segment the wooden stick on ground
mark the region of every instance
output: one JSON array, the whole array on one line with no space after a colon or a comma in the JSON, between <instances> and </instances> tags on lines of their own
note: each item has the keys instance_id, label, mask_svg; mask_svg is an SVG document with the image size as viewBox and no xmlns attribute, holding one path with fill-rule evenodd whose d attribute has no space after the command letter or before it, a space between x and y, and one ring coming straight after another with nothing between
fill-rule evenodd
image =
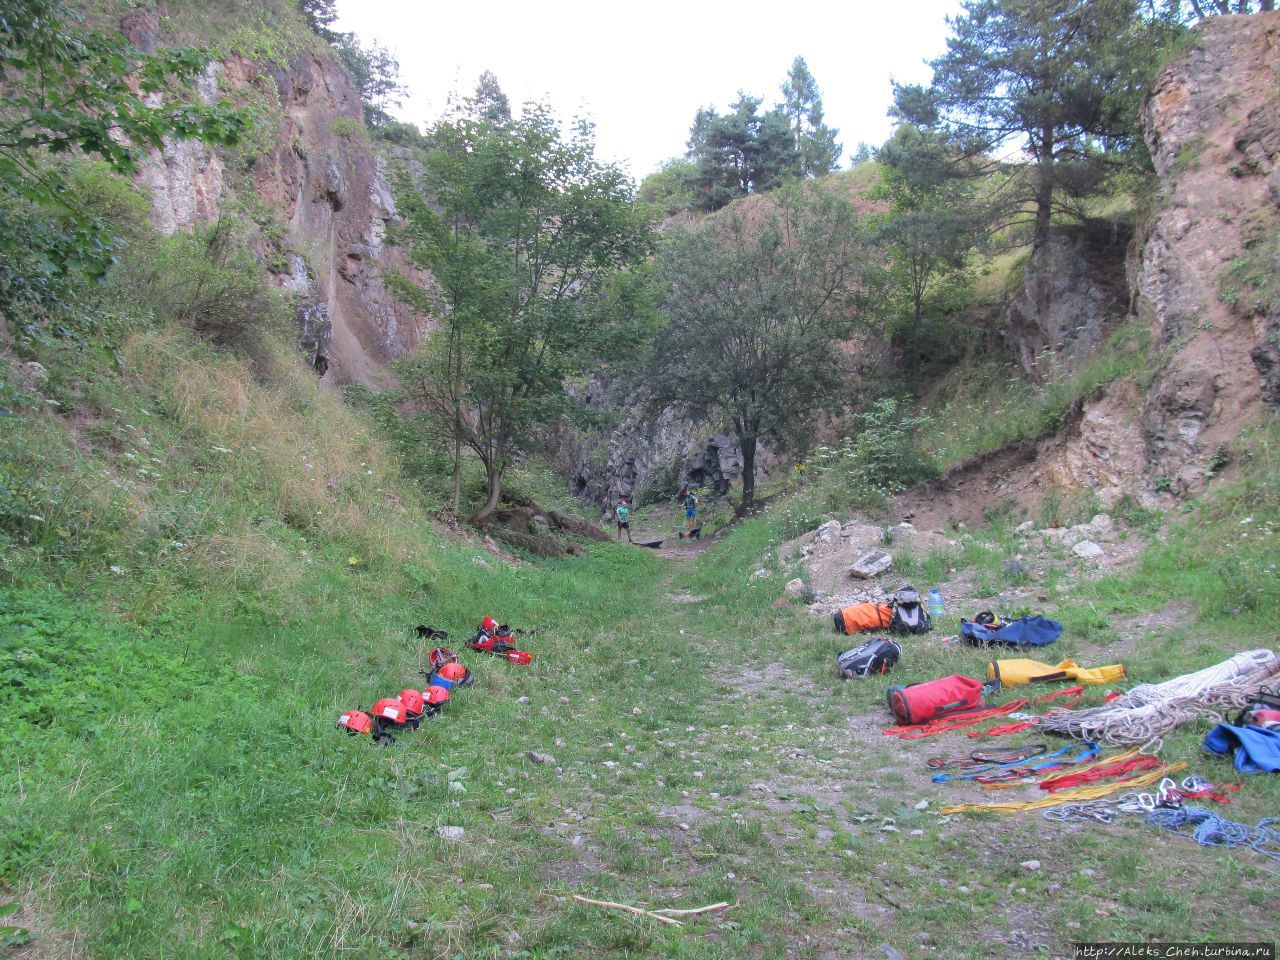
<instances>
[{"instance_id":1,"label":"wooden stick on ground","mask_svg":"<svg viewBox=\"0 0 1280 960\"><path fill-rule=\"evenodd\" d=\"M635 914L648 917L669 925L684 926L681 921L639 908L624 904L614 902L595 900L574 894L573 899L582 903L623 910Z\"/></svg>"},{"instance_id":2,"label":"wooden stick on ground","mask_svg":"<svg viewBox=\"0 0 1280 960\"><path fill-rule=\"evenodd\" d=\"M668 915L691 915L704 913L714 911L732 909L740 905L740 901L731 904L727 902L722 902L700 908L692 909L682 909L664 908L653 911L653 913Z\"/></svg>"}]
</instances>

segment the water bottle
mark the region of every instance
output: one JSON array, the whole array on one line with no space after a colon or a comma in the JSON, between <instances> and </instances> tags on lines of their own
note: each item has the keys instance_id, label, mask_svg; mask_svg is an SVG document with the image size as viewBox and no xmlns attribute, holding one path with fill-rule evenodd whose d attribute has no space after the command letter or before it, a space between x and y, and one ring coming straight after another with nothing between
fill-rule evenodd
<instances>
[{"instance_id":1,"label":"water bottle","mask_svg":"<svg viewBox=\"0 0 1280 960\"><path fill-rule=\"evenodd\" d=\"M943 616L945 611L943 597L939 590L935 587L930 591L928 599L928 607L930 618L935 621L939 620Z\"/></svg>"}]
</instances>

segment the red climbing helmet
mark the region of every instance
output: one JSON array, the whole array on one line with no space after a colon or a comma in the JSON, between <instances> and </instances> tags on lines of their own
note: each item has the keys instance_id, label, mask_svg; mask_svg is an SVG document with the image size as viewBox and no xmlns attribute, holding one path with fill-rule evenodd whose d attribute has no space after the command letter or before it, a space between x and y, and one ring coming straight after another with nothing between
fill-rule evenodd
<instances>
[{"instance_id":1,"label":"red climbing helmet","mask_svg":"<svg viewBox=\"0 0 1280 960\"><path fill-rule=\"evenodd\" d=\"M447 705L450 699L450 695L449 691L442 687L435 685L431 685L424 692L424 697L429 711L433 713L437 713Z\"/></svg>"},{"instance_id":2,"label":"red climbing helmet","mask_svg":"<svg viewBox=\"0 0 1280 960\"><path fill-rule=\"evenodd\" d=\"M408 718L406 706L397 698L384 698L374 703L372 714L381 722L392 724L404 724Z\"/></svg>"},{"instance_id":3,"label":"red climbing helmet","mask_svg":"<svg viewBox=\"0 0 1280 960\"><path fill-rule=\"evenodd\" d=\"M338 726L347 730L348 734L354 736L361 734L368 734L372 732L374 725L370 715L358 710L351 710L344 713L337 722Z\"/></svg>"},{"instance_id":4,"label":"red climbing helmet","mask_svg":"<svg viewBox=\"0 0 1280 960\"><path fill-rule=\"evenodd\" d=\"M420 715L424 712L425 702L422 693L415 689L409 688L401 691L398 695L397 698L404 706L410 716Z\"/></svg>"},{"instance_id":5,"label":"red climbing helmet","mask_svg":"<svg viewBox=\"0 0 1280 960\"><path fill-rule=\"evenodd\" d=\"M449 663L456 662L458 658L457 652L449 648L441 646L433 647L429 654L429 661L433 670L437 670L443 665Z\"/></svg>"},{"instance_id":6,"label":"red climbing helmet","mask_svg":"<svg viewBox=\"0 0 1280 960\"><path fill-rule=\"evenodd\" d=\"M498 625L495 619L491 616L487 616L481 621L480 628L482 630L488 634L492 634L498 629Z\"/></svg>"},{"instance_id":7,"label":"red climbing helmet","mask_svg":"<svg viewBox=\"0 0 1280 960\"><path fill-rule=\"evenodd\" d=\"M462 685L467 683L471 680L470 671L460 663L456 662L450 662L443 665L437 670L437 674L444 679L452 682L457 685Z\"/></svg>"}]
</instances>

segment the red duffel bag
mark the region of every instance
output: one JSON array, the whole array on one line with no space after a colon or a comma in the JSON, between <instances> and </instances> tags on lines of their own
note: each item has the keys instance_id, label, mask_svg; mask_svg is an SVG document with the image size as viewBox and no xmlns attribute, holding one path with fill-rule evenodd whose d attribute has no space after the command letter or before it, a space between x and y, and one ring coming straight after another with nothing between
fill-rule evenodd
<instances>
[{"instance_id":1,"label":"red duffel bag","mask_svg":"<svg viewBox=\"0 0 1280 960\"><path fill-rule=\"evenodd\" d=\"M953 675L936 680L903 686L891 686L888 691L888 703L898 723L906 725L922 724L946 715L983 706L984 685L981 681L958 675Z\"/></svg>"}]
</instances>

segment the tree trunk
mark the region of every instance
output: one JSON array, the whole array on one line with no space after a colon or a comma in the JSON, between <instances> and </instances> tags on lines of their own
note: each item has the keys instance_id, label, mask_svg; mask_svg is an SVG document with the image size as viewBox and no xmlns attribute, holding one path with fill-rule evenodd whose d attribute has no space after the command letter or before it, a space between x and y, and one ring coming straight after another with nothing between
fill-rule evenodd
<instances>
[{"instance_id":1,"label":"tree trunk","mask_svg":"<svg viewBox=\"0 0 1280 960\"><path fill-rule=\"evenodd\" d=\"M1047 122L1042 131L1041 150L1037 172L1038 178L1036 193L1036 210L1032 257L1033 268L1036 257L1047 258L1050 233L1054 184L1054 130ZM1041 263L1037 269L1034 296L1038 316L1043 320L1048 314L1051 299L1049 270L1046 263Z\"/></svg>"},{"instance_id":2,"label":"tree trunk","mask_svg":"<svg viewBox=\"0 0 1280 960\"><path fill-rule=\"evenodd\" d=\"M455 444L454 471L453 513L455 517L460 513L461 488L462 426L461 401L461 345L460 340L455 346L455 363L453 396L454 406L454 438Z\"/></svg>"},{"instance_id":3,"label":"tree trunk","mask_svg":"<svg viewBox=\"0 0 1280 960\"><path fill-rule=\"evenodd\" d=\"M739 511L743 513L753 504L755 486L754 465L757 440L754 434L750 435L739 434L739 439L742 456L742 499Z\"/></svg>"},{"instance_id":4,"label":"tree trunk","mask_svg":"<svg viewBox=\"0 0 1280 960\"><path fill-rule=\"evenodd\" d=\"M492 466L486 466L486 476L488 495L486 504L468 518L470 523L477 523L486 519L493 513L497 506L499 500L501 487L501 472Z\"/></svg>"}]
</instances>

